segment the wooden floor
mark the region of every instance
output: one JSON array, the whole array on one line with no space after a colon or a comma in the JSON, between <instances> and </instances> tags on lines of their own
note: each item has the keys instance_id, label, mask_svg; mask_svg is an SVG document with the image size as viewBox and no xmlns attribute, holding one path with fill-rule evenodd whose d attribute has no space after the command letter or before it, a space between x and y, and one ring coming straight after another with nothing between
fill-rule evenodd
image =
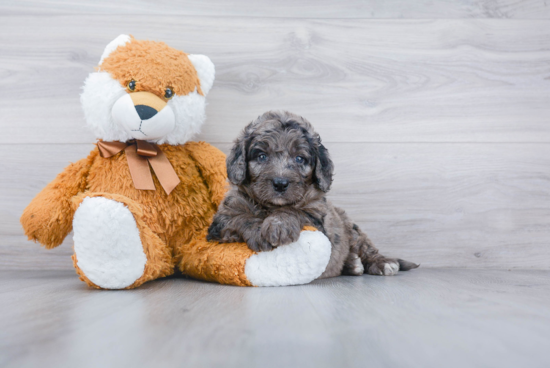
<instances>
[{"instance_id":1,"label":"wooden floor","mask_svg":"<svg viewBox=\"0 0 550 368\"><path fill-rule=\"evenodd\" d=\"M279 288L237 288L179 278L156 281L132 291L98 291L87 288L73 273L65 271L0 271L0 367L11 367L330 367L549 367L550 361L550 271L465 270L419 269L393 277L342 277L319 281L303 286Z\"/></svg>"}]
</instances>

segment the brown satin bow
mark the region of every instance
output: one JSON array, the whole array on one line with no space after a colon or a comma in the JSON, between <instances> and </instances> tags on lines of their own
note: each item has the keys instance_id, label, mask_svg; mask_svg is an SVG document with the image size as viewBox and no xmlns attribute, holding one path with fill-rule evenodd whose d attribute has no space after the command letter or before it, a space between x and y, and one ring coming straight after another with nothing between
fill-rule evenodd
<instances>
[{"instance_id":1,"label":"brown satin bow","mask_svg":"<svg viewBox=\"0 0 550 368\"><path fill-rule=\"evenodd\" d=\"M160 183L164 189L167 195L181 182L170 162L161 149L155 144L140 140L125 142L109 142L99 141L97 143L100 155L104 158L109 158L124 150L126 154L129 168L134 185L136 189L145 190L156 190L149 165L150 164Z\"/></svg>"}]
</instances>

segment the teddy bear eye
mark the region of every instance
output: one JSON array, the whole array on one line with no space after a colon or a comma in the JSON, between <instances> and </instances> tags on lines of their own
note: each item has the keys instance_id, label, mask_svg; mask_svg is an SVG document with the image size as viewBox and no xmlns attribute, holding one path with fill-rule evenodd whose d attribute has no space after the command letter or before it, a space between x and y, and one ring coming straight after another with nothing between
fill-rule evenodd
<instances>
[{"instance_id":1,"label":"teddy bear eye","mask_svg":"<svg viewBox=\"0 0 550 368\"><path fill-rule=\"evenodd\" d=\"M132 80L128 82L127 86L128 90L133 91L135 91L136 85L136 81L132 79Z\"/></svg>"},{"instance_id":2,"label":"teddy bear eye","mask_svg":"<svg viewBox=\"0 0 550 368\"><path fill-rule=\"evenodd\" d=\"M172 98L174 94L172 89L169 87L168 86L165 90L165 95L163 96L167 99L171 99Z\"/></svg>"}]
</instances>

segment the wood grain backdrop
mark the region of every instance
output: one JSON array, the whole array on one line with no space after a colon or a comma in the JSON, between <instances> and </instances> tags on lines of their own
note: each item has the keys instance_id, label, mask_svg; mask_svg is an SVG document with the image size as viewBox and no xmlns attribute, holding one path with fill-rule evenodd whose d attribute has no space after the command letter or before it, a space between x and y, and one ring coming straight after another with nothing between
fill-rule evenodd
<instances>
[{"instance_id":1,"label":"wood grain backdrop","mask_svg":"<svg viewBox=\"0 0 550 368\"><path fill-rule=\"evenodd\" d=\"M97 63L105 45L121 32L140 38L160 40L187 52L208 54L217 66L217 79L208 99L208 119L199 138L209 142L227 152L233 139L247 122L268 109L286 109L305 116L317 127L337 166L331 198L358 222L385 253L417 261L425 267L550 268L550 130L550 9L544 1L525 0L385 1L235 1L185 2L151 1L26 1L1 2L0 16L0 269L71 269L71 238L51 252L25 240L18 219L31 198L69 163L87 155L94 139L85 128L78 97L84 79Z\"/></svg>"}]
</instances>

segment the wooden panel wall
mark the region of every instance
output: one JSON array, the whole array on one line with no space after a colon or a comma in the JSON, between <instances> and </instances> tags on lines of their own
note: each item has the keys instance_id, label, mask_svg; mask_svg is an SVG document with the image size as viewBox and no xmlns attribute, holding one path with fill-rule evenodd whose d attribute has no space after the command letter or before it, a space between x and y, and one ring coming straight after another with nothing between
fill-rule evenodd
<instances>
[{"instance_id":1,"label":"wooden panel wall","mask_svg":"<svg viewBox=\"0 0 550 368\"><path fill-rule=\"evenodd\" d=\"M71 239L57 249L49 252L25 240L17 219L32 197L70 162L87 155L94 137L85 129L78 96L84 79L97 63L105 45L120 33L163 41L187 52L208 54L217 66L217 79L208 99L208 119L199 138L228 151L232 141L247 122L268 109L287 109L307 117L318 129L337 166L331 198L348 211L385 253L417 261L426 267L549 268L550 244L550 11L543 1L513 0L489 1L307 1L212 2L122 1L47 2L30 0L0 3L0 171L0 269L70 269Z\"/></svg>"}]
</instances>

